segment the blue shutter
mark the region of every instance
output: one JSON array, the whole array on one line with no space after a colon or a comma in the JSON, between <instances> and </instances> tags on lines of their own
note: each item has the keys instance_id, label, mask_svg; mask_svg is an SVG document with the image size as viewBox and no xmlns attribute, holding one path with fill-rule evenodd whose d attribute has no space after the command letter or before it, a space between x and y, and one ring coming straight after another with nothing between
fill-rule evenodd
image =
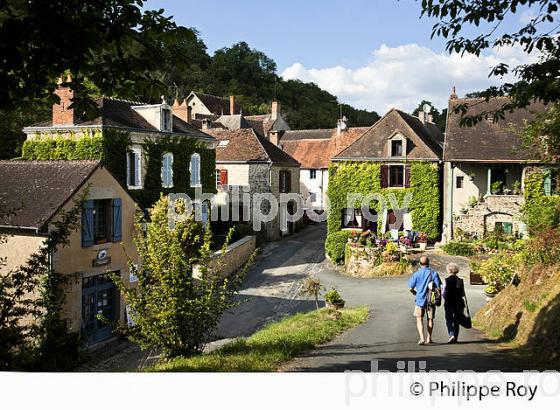
<instances>
[{"instance_id":1,"label":"blue shutter","mask_svg":"<svg viewBox=\"0 0 560 410\"><path fill-rule=\"evenodd\" d=\"M112 201L112 242L118 242L122 240L122 200L119 198L113 198Z\"/></svg>"},{"instance_id":2,"label":"blue shutter","mask_svg":"<svg viewBox=\"0 0 560 410\"><path fill-rule=\"evenodd\" d=\"M94 206L94 200L86 200L83 205L82 214L82 247L89 247L93 246L94 242L93 228Z\"/></svg>"},{"instance_id":3,"label":"blue shutter","mask_svg":"<svg viewBox=\"0 0 560 410\"><path fill-rule=\"evenodd\" d=\"M546 175L544 182L544 192L546 196L551 196L552 192L552 178L550 172Z\"/></svg>"},{"instance_id":4,"label":"blue shutter","mask_svg":"<svg viewBox=\"0 0 560 410\"><path fill-rule=\"evenodd\" d=\"M162 159L161 172L161 179L162 187L166 187L167 185L167 155L164 154Z\"/></svg>"}]
</instances>

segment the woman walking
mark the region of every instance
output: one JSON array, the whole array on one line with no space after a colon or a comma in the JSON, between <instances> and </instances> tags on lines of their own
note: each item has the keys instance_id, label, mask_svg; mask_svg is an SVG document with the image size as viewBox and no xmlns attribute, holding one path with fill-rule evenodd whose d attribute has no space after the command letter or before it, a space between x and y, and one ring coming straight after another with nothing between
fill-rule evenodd
<instances>
[{"instance_id":1,"label":"woman walking","mask_svg":"<svg viewBox=\"0 0 560 410\"><path fill-rule=\"evenodd\" d=\"M445 284L443 292L445 316L449 337L448 344L457 343L459 334L460 323L460 319L464 314L465 303L463 299L465 295L464 283L462 279L457 276L459 269L458 265L454 263L447 264L447 271L449 275L445 280Z\"/></svg>"}]
</instances>

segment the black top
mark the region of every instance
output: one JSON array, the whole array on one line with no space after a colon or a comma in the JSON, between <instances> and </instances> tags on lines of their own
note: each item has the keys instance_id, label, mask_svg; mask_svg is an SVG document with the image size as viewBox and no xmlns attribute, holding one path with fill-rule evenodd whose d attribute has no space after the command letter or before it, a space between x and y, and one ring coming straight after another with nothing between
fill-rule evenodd
<instances>
[{"instance_id":1,"label":"black top","mask_svg":"<svg viewBox=\"0 0 560 410\"><path fill-rule=\"evenodd\" d=\"M464 308L465 304L463 298L464 294L465 296L464 284L463 280L456 275L451 275L445 279L445 287L444 291L443 296L445 300L444 305L445 307Z\"/></svg>"}]
</instances>

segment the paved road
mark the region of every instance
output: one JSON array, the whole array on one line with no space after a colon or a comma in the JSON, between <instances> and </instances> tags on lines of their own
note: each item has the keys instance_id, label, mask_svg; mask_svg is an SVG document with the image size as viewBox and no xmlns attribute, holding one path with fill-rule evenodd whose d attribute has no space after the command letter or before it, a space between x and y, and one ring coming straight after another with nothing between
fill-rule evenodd
<instances>
[{"instance_id":1,"label":"paved road","mask_svg":"<svg viewBox=\"0 0 560 410\"><path fill-rule=\"evenodd\" d=\"M520 370L519 365L509 352L500 350L479 331L461 329L460 344L450 345L445 344L448 338L445 327L443 308L436 313L434 336L435 344L427 346L417 346L418 336L415 325L416 320L412 315L414 300L408 289L407 282L409 277L364 279L350 278L342 275L324 262L317 275L325 286L337 288L349 306L368 305L371 310L370 318L366 323L342 335L335 340L290 363L284 370L291 371L335 372L350 370L370 371L374 369L395 371L401 369L398 365L399 360L418 369L423 361L427 370L446 370L450 371L467 370L483 371L494 370L513 371ZM465 280L467 294L471 310L473 314L486 302L481 286L468 286L468 264L465 258L444 256L433 252L427 252L431 260L431 266L437 270L443 278L446 264L452 261L459 264L461 270L460 274Z\"/></svg>"},{"instance_id":2,"label":"paved road","mask_svg":"<svg viewBox=\"0 0 560 410\"><path fill-rule=\"evenodd\" d=\"M326 287L336 287L347 301L348 306L370 305L371 315L366 323L342 335L333 341L288 364L285 371L320 371L371 370L371 360L378 360L378 369L397 370L397 361L426 361L426 370L474 370L481 371L493 369L516 370L515 364L507 352L497 350L476 330L463 331L461 337L462 343L455 345L443 344L447 340L442 309L437 313L434 340L439 343L428 346L418 346L415 319L412 315L414 301L407 288L408 277L368 279L350 278L342 275L324 259L325 225L309 226L301 232L266 245L250 270L237 298L239 305L225 313L217 331L217 338L223 342L235 337L249 336L268 322L279 320L285 315L315 309L314 302L299 296L301 280L311 275L319 277ZM83 371L133 371L156 360L157 356L144 352L126 343L122 350L105 359L89 363L79 369ZM430 255L433 267L442 273L446 263L453 261L459 264L463 275L468 273L466 259L435 255ZM467 291L473 314L485 301L481 287L468 286ZM211 347L222 344L217 341Z\"/></svg>"}]
</instances>

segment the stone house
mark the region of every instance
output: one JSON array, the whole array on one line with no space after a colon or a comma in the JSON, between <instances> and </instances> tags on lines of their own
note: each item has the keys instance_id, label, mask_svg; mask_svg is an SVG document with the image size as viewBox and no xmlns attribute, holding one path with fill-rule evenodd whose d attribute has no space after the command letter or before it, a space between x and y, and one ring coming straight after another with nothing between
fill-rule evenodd
<instances>
[{"instance_id":1,"label":"stone house","mask_svg":"<svg viewBox=\"0 0 560 410\"><path fill-rule=\"evenodd\" d=\"M328 235L343 230L371 230L381 235L390 230L405 230L426 232L432 240L436 240L440 233L441 158L442 154L443 134L427 114L421 111L418 118L396 109L392 109L347 147L334 156L329 171L329 181L328 194L331 206L328 221ZM377 199L366 205L358 201L348 202L348 195L365 195L377 194L385 198L384 203ZM395 207L387 198L392 194L398 202ZM407 196L412 199L408 205L404 202ZM367 209L370 215L364 214Z\"/></svg>"},{"instance_id":2,"label":"stone house","mask_svg":"<svg viewBox=\"0 0 560 410\"><path fill-rule=\"evenodd\" d=\"M505 118L495 122L491 118L482 120L472 127L460 125L461 114L452 112L458 104L469 104L468 116L499 109L508 101L507 97L494 98L489 101L481 98L459 98L453 90L449 103L444 149L444 183L443 201L444 223L443 221L444 240L452 240L456 233L466 233L480 238L492 231L499 225L506 233L524 235L525 227L520 219L523 202L524 182L528 171L539 164L538 155L523 147L519 135L524 123L534 117L535 113L544 111L545 106L537 102L532 104L526 109L517 109L510 113L506 113Z\"/></svg>"},{"instance_id":3,"label":"stone house","mask_svg":"<svg viewBox=\"0 0 560 410\"><path fill-rule=\"evenodd\" d=\"M103 96L95 101L98 108L98 117L86 120L82 119L71 105L74 94L69 76L63 84L61 77L56 93L61 101L53 105L51 119L23 128L27 138L23 147L23 159L34 160L57 159L100 159L141 204L146 207L159 197L160 192L182 191L197 187L213 189L214 182L215 139L187 122L188 108L177 103L170 107L164 99L160 104L147 104ZM148 144L154 146L165 143L166 148L161 152L155 150L157 157L148 153ZM210 169L210 173L204 171Z\"/></svg>"},{"instance_id":4,"label":"stone house","mask_svg":"<svg viewBox=\"0 0 560 410\"><path fill-rule=\"evenodd\" d=\"M117 272L126 283L134 285L135 277L128 264L129 257L137 267L139 259L133 242L134 220L138 207L126 190L99 161L0 161L0 202L3 211L10 211L0 216L0 231L7 236L7 243L0 243L0 256L7 258L7 265L0 268L0 272L13 270L26 263L29 257L39 249L59 218L62 210L69 211L87 190L87 195L83 204L80 227L70 235L68 245L58 249L52 257L52 269L70 279L64 285L65 302L61 318L66 320L68 332L82 334L89 346L111 338L112 326L97 319L97 313L103 314L109 321L126 323L126 307L106 272Z\"/></svg>"},{"instance_id":5,"label":"stone house","mask_svg":"<svg viewBox=\"0 0 560 410\"><path fill-rule=\"evenodd\" d=\"M299 172L300 164L289 155L250 128L245 128L236 130L208 130L218 141L216 149L216 185L218 194L229 193L231 206L238 209L240 217L250 212L251 203L247 203L246 198L237 198L233 197L234 192L245 193L251 195L262 193L272 193L277 200L282 193L299 193ZM272 221L265 223L266 240L275 240L293 231L293 224L288 224L288 230L281 231L279 214ZM263 203L261 211L266 215L270 210L267 203ZM293 214L294 210L288 205L288 209L279 212L289 212ZM249 216L244 222L253 221Z\"/></svg>"},{"instance_id":6,"label":"stone house","mask_svg":"<svg viewBox=\"0 0 560 410\"><path fill-rule=\"evenodd\" d=\"M337 129L286 130L282 135L278 145L301 164L300 177L300 191L306 203L306 207L317 210L325 210L325 198L328 188L329 173L328 168L333 157L352 143L367 131L371 127L348 127L346 117L338 121Z\"/></svg>"}]
</instances>

